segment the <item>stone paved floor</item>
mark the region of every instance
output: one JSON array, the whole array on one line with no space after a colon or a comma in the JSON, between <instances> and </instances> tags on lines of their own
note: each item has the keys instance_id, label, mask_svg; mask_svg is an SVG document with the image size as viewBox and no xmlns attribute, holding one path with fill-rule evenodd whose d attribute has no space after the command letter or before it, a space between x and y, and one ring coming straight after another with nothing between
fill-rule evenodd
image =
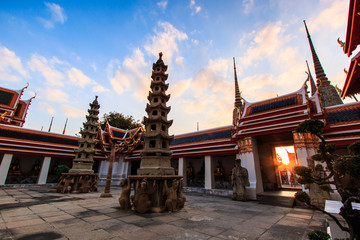
<instances>
[{"instance_id":1,"label":"stone paved floor","mask_svg":"<svg viewBox=\"0 0 360 240\"><path fill-rule=\"evenodd\" d=\"M33 240L50 239L99 239L128 240L137 239L142 240L169 239L209 239L213 240L220 239L243 240L258 239L262 240L269 239L307 239L306 233L314 229L325 230L325 222L323 214L308 209L276 207L257 203L256 201L242 202L233 201L229 198L191 194L185 194L187 200L185 208L178 212L171 214L167 213L159 214L150 213L146 214L136 214L130 211L124 211L119 208L118 199L120 192L119 188L112 188L113 198L99 198L102 188L99 193L77 194L57 194L54 189L34 186L25 188L0 188L0 239L29 239Z\"/></svg>"}]
</instances>

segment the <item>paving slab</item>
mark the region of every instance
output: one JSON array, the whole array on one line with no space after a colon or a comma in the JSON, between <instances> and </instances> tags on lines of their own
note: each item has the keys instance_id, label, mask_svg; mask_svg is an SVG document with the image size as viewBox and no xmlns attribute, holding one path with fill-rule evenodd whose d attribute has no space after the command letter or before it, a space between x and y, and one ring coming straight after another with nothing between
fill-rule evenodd
<instances>
[{"instance_id":1,"label":"paving slab","mask_svg":"<svg viewBox=\"0 0 360 240\"><path fill-rule=\"evenodd\" d=\"M229 198L204 195L193 193L186 193L187 202L184 208L174 213L153 213L139 214L129 210L121 210L118 201L121 191L120 187L112 187L113 198L100 198L103 188L99 188L100 192L84 194L58 194L53 188L41 187L33 188L23 187L14 189L0 187L0 239L18 240L25 239L95 239L129 240L134 239L164 240L183 239L206 239L217 240L221 239L246 240L257 239L261 240L276 239L306 239L307 232L317 229L325 231L325 218L323 214L309 209L299 208L289 208L265 205L260 204L256 201L241 202L233 201Z\"/></svg>"}]
</instances>

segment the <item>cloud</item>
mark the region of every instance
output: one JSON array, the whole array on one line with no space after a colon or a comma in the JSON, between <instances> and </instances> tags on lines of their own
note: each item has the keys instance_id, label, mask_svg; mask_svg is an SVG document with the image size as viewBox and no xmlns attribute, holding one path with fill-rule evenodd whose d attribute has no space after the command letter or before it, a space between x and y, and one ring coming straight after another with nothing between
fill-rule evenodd
<instances>
[{"instance_id":1,"label":"cloud","mask_svg":"<svg viewBox=\"0 0 360 240\"><path fill-rule=\"evenodd\" d=\"M309 24L309 28L311 28L311 31L314 32L317 30L324 28L329 29L345 29L346 27L347 20L348 14L348 1L344 0L335 0L337 1L332 1L332 5L330 7L326 8L319 14L316 15L315 19L306 22ZM328 1L327 4L329 3Z\"/></svg>"},{"instance_id":2,"label":"cloud","mask_svg":"<svg viewBox=\"0 0 360 240\"><path fill-rule=\"evenodd\" d=\"M175 99L180 97L191 85L191 83L192 79L190 77L189 79L183 80L170 85L169 89L169 93L171 94L172 99Z\"/></svg>"},{"instance_id":3,"label":"cloud","mask_svg":"<svg viewBox=\"0 0 360 240\"><path fill-rule=\"evenodd\" d=\"M35 72L39 72L45 79L47 84L53 85L56 86L62 86L64 85L62 81L64 77L64 75L56 69L55 68L55 64L61 64L62 62L58 59L54 57L48 61L45 57L34 54L33 56L32 54L31 60L27 63L30 70Z\"/></svg>"},{"instance_id":4,"label":"cloud","mask_svg":"<svg viewBox=\"0 0 360 240\"><path fill-rule=\"evenodd\" d=\"M161 1L157 2L157 4L160 8L165 9L166 9L168 2L167 0L163 1Z\"/></svg>"},{"instance_id":5,"label":"cloud","mask_svg":"<svg viewBox=\"0 0 360 240\"><path fill-rule=\"evenodd\" d=\"M69 70L68 70L67 74L70 81L73 85L83 87L88 84L93 83L93 80L92 80L88 77L80 70L76 68L73 67Z\"/></svg>"},{"instance_id":6,"label":"cloud","mask_svg":"<svg viewBox=\"0 0 360 240\"><path fill-rule=\"evenodd\" d=\"M255 60L262 59L265 57L273 56L279 49L289 38L283 34L284 32L284 27L281 21L274 23L267 23L265 27L256 32L254 32L244 37L246 38L253 37L252 42L251 40L250 45L247 49L246 53L244 57L240 58L241 63L244 65L250 65ZM241 38L240 42L241 44L245 41Z\"/></svg>"},{"instance_id":7,"label":"cloud","mask_svg":"<svg viewBox=\"0 0 360 240\"><path fill-rule=\"evenodd\" d=\"M45 110L50 114L54 114L56 112L54 107L51 105L43 101L42 101L38 103L40 109Z\"/></svg>"},{"instance_id":8,"label":"cloud","mask_svg":"<svg viewBox=\"0 0 360 240\"><path fill-rule=\"evenodd\" d=\"M147 92L149 89L150 76L146 76L150 68L150 64L145 62L144 56L143 52L139 49L135 49L132 56L126 58L121 64L119 60L111 60L107 68L108 77L113 88L119 95L131 88L133 89L133 95L137 97L137 99L142 100L146 98Z\"/></svg>"},{"instance_id":9,"label":"cloud","mask_svg":"<svg viewBox=\"0 0 360 240\"><path fill-rule=\"evenodd\" d=\"M0 46L0 79L3 80L8 81L17 82L21 80L21 78L29 78L29 74L28 73L24 68L20 59L14 52L9 50L8 48Z\"/></svg>"},{"instance_id":10,"label":"cloud","mask_svg":"<svg viewBox=\"0 0 360 240\"><path fill-rule=\"evenodd\" d=\"M79 118L83 118L85 117L87 113L82 109L77 108L69 105L64 105L66 104L62 105L61 106L61 110L63 111L64 115L68 117Z\"/></svg>"},{"instance_id":11,"label":"cloud","mask_svg":"<svg viewBox=\"0 0 360 240\"><path fill-rule=\"evenodd\" d=\"M198 4L197 6L195 0L190 0L190 4L189 6L192 11L192 15L199 13L201 10L201 8Z\"/></svg>"},{"instance_id":12,"label":"cloud","mask_svg":"<svg viewBox=\"0 0 360 240\"><path fill-rule=\"evenodd\" d=\"M59 89L44 89L46 90L40 89L39 92L40 92L39 95L40 98L44 97L48 100L55 102L67 102L68 98L69 97L67 93L64 92Z\"/></svg>"},{"instance_id":13,"label":"cloud","mask_svg":"<svg viewBox=\"0 0 360 240\"><path fill-rule=\"evenodd\" d=\"M59 23L63 24L67 19L67 17L63 8L59 5L58 4L45 2L46 3L44 3L50 13L50 19L40 18L39 19L39 20L43 25L45 28L50 29L55 27L55 24Z\"/></svg>"},{"instance_id":14,"label":"cloud","mask_svg":"<svg viewBox=\"0 0 360 240\"><path fill-rule=\"evenodd\" d=\"M245 14L249 14L254 5L254 0L243 0L242 3L244 7L243 13L244 12Z\"/></svg>"},{"instance_id":15,"label":"cloud","mask_svg":"<svg viewBox=\"0 0 360 240\"><path fill-rule=\"evenodd\" d=\"M106 92L110 90L98 84L97 84L92 88L92 92L95 93Z\"/></svg>"},{"instance_id":16,"label":"cloud","mask_svg":"<svg viewBox=\"0 0 360 240\"><path fill-rule=\"evenodd\" d=\"M163 52L163 59L167 64L171 64L172 55L179 52L178 45L179 41L187 40L188 38L187 34L180 31L174 27L174 26L167 22L158 22L158 26L162 29L160 30L155 30L156 35L150 38L150 42L144 46L145 50L150 53L154 56L158 56L158 52Z\"/></svg>"}]
</instances>

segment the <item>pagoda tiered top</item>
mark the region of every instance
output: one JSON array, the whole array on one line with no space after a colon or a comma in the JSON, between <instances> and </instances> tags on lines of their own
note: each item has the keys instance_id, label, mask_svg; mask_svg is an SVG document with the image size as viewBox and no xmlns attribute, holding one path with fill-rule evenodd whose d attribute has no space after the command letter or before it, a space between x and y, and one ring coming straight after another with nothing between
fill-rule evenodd
<instances>
[{"instance_id":1,"label":"pagoda tiered top","mask_svg":"<svg viewBox=\"0 0 360 240\"><path fill-rule=\"evenodd\" d=\"M172 108L166 105L170 97L171 96L166 94L169 84L165 83L168 77L166 73L168 66L164 64L162 57L162 53L159 53L159 58L156 63L153 64L153 69L151 77L152 79L150 86L151 90L148 96L149 103L147 105L145 110L146 110L148 117L144 117L144 123L146 131L143 135L144 141L144 147L141 156L141 165L138 171L138 175L174 175L174 170L171 166L171 159L172 153L170 150L169 145L174 136L169 136L168 130L173 121L167 119L168 114Z\"/></svg>"}]
</instances>

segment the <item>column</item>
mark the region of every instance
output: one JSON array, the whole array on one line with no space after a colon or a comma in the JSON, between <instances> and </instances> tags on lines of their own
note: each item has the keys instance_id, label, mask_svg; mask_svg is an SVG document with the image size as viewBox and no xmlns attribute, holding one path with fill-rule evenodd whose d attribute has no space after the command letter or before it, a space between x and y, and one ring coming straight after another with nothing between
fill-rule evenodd
<instances>
[{"instance_id":1,"label":"column","mask_svg":"<svg viewBox=\"0 0 360 240\"><path fill-rule=\"evenodd\" d=\"M238 143L239 155L237 155L241 160L241 166L247 169L248 171L249 180L250 186L246 188L249 199L256 200L256 194L263 192L262 175L261 177L260 163L257 146L255 138L247 137L239 140Z\"/></svg>"},{"instance_id":2,"label":"column","mask_svg":"<svg viewBox=\"0 0 360 240\"><path fill-rule=\"evenodd\" d=\"M205 160L204 158L205 164L205 189L212 189L214 185L214 168L212 158L211 156L205 156Z\"/></svg>"},{"instance_id":3,"label":"column","mask_svg":"<svg viewBox=\"0 0 360 240\"><path fill-rule=\"evenodd\" d=\"M40 173L37 184L46 184L47 179L50 165L51 159L51 157L44 157Z\"/></svg>"},{"instance_id":4,"label":"column","mask_svg":"<svg viewBox=\"0 0 360 240\"><path fill-rule=\"evenodd\" d=\"M4 154L0 167L0 185L4 185L8 174L9 169L13 155L14 154Z\"/></svg>"},{"instance_id":5,"label":"column","mask_svg":"<svg viewBox=\"0 0 360 240\"><path fill-rule=\"evenodd\" d=\"M179 176L183 176L183 186L187 186L187 182L186 169L186 160L183 158L179 158L178 161L178 174Z\"/></svg>"}]
</instances>

